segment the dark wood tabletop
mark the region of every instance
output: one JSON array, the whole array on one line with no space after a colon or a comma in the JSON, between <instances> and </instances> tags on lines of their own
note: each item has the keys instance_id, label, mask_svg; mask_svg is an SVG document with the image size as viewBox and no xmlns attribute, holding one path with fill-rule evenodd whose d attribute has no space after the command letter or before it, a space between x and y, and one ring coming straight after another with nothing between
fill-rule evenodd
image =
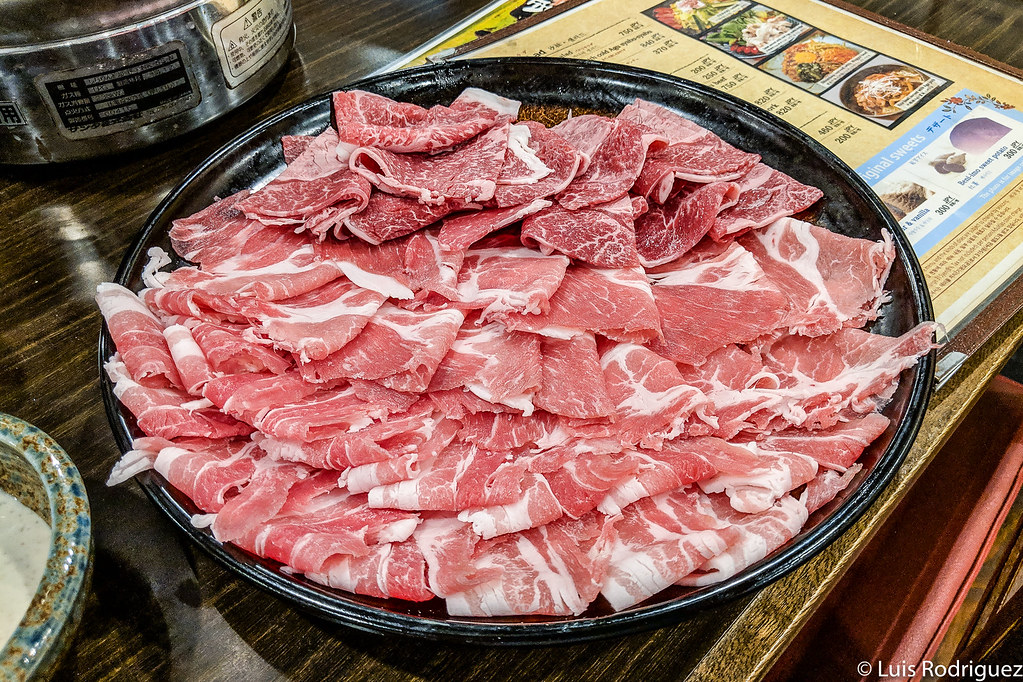
<instances>
[{"instance_id":1,"label":"dark wood tabletop","mask_svg":"<svg viewBox=\"0 0 1023 682\"><path fill-rule=\"evenodd\" d=\"M488 3L484 0L390 0L337 2L293 0L298 42L282 76L252 101L199 131L139 152L61 166L0 168L0 408L49 432L68 452L83 473L92 505L95 549L93 580L78 636L57 675L58 679L198 680L341 679L427 680L564 679L749 679L762 674L822 592L841 574L829 562L842 563L854 549L839 542L821 567L806 570L822 572L805 606L783 623L763 611L764 599L786 600L784 582L768 588L769 592L705 612L675 626L601 642L543 648L490 648L363 633L317 620L236 577L197 549L131 483L111 488L104 482L119 454L104 412L98 381L97 342L101 320L93 298L97 283L112 280L128 245L164 196L209 154L262 117L377 70ZM989 0L980 6L963 0L859 0L857 4L947 40L955 41L1023 69L1023 49L1018 38L1023 6L1011 0ZM918 447L936 449L1023 336L1023 318L1016 316L935 398Z\"/></svg>"}]
</instances>

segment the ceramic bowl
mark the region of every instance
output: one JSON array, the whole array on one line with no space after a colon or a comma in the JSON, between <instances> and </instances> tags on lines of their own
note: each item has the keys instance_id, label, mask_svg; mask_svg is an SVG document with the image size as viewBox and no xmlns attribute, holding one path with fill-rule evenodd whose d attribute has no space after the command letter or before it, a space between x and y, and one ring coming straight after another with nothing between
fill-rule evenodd
<instances>
[{"instance_id":1,"label":"ceramic bowl","mask_svg":"<svg viewBox=\"0 0 1023 682\"><path fill-rule=\"evenodd\" d=\"M92 538L90 509L85 487L78 470L64 450L48 435L25 421L0 412L0 488L40 516L51 527L50 546L43 575L31 604L0 656L0 678L7 680L47 679L67 649L79 622L90 576Z\"/></svg>"}]
</instances>

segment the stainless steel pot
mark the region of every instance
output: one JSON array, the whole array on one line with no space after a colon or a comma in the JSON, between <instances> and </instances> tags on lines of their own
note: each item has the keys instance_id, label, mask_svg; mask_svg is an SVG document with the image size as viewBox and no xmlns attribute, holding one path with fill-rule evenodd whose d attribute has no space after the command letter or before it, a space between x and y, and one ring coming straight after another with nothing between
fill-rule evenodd
<instances>
[{"instance_id":1,"label":"stainless steel pot","mask_svg":"<svg viewBox=\"0 0 1023 682\"><path fill-rule=\"evenodd\" d=\"M33 164L75 160L136 148L185 133L235 108L261 90L285 64L294 42L291 0L146 0L138 3L115 0L80 0L72 5L45 0L0 0L0 163Z\"/></svg>"}]
</instances>

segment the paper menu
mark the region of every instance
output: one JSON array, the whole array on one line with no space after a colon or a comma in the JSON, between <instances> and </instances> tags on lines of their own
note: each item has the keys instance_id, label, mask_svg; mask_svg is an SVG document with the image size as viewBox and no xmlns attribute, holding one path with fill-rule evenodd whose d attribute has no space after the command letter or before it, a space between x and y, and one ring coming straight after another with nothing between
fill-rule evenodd
<instances>
[{"instance_id":1,"label":"paper menu","mask_svg":"<svg viewBox=\"0 0 1023 682\"><path fill-rule=\"evenodd\" d=\"M910 236L922 263L938 317L952 338L969 338L972 352L987 333L958 334L1023 271L1023 189L1020 184L1023 119L1016 107L1023 106L1023 89L1017 79L971 59L825 3L802 0L772 0L762 3L737 0L571 0L537 17L458 50L457 58L526 55L594 59L637 66L678 76L721 90L773 113L804 131L856 169L887 202ZM984 323L995 328L1017 309L1012 300L996 316L986 315ZM952 133L953 128L977 119L986 119L973 134ZM989 147L970 141L976 137L996 138Z\"/></svg>"}]
</instances>

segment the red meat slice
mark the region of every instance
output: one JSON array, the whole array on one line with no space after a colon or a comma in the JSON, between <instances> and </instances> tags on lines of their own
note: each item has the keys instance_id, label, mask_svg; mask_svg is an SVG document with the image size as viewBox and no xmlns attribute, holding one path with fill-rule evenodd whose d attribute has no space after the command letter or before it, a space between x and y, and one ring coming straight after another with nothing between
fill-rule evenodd
<instances>
[{"instance_id":1,"label":"red meat slice","mask_svg":"<svg viewBox=\"0 0 1023 682\"><path fill-rule=\"evenodd\" d=\"M706 493L725 493L734 509L741 512L755 514L769 509L788 492L814 479L818 470L816 461L808 456L788 451L769 451L750 443L749 448L756 458L756 465L739 471L725 471L720 460L712 460L719 470L717 474L698 483Z\"/></svg>"},{"instance_id":2,"label":"red meat slice","mask_svg":"<svg viewBox=\"0 0 1023 682\"><path fill-rule=\"evenodd\" d=\"M466 252L458 278L456 293L457 299L465 308L482 309L480 320L497 319L503 321L513 317L534 318L549 308L551 298L562 285L570 259L562 256L545 256L538 251L518 245L518 240L513 235L497 235L480 242Z\"/></svg>"},{"instance_id":3,"label":"red meat slice","mask_svg":"<svg viewBox=\"0 0 1023 682\"><path fill-rule=\"evenodd\" d=\"M765 229L753 231L739 240L743 247L750 251L766 274L789 299L791 312L784 323L792 333L813 336L829 333L845 327L859 327L876 318L880 305L888 299L883 290L883 285L895 257L895 248L886 232L881 242L847 237L799 220L785 218L774 222Z\"/></svg>"},{"instance_id":4,"label":"red meat slice","mask_svg":"<svg viewBox=\"0 0 1023 682\"><path fill-rule=\"evenodd\" d=\"M582 613L600 591L607 564L607 550L614 538L614 523L598 513L592 513L577 520L565 518L538 528L478 543L472 561L473 566L487 567L494 566L504 569L500 577L475 585L469 589L446 597L447 610L452 615L479 616L499 616L523 614L569 615Z\"/></svg>"},{"instance_id":5,"label":"red meat slice","mask_svg":"<svg viewBox=\"0 0 1023 682\"><path fill-rule=\"evenodd\" d=\"M866 448L884 432L890 423L890 418L878 413L869 413L846 422L841 422L829 428L816 430L788 429L769 435L758 443L761 448L767 450L794 452L810 456L822 466L842 472L850 468Z\"/></svg>"},{"instance_id":6,"label":"red meat slice","mask_svg":"<svg viewBox=\"0 0 1023 682\"><path fill-rule=\"evenodd\" d=\"M437 222L451 213L476 206L458 201L447 201L435 204L427 204L412 198L380 192L373 192L365 209L346 218L345 225L352 234L371 244L377 244L413 233Z\"/></svg>"},{"instance_id":7,"label":"red meat slice","mask_svg":"<svg viewBox=\"0 0 1023 682\"><path fill-rule=\"evenodd\" d=\"M548 254L557 251L599 267L636 267L640 261L636 245L636 234L634 226L634 204L628 195L614 201L577 210L568 210L561 204L549 207L526 218L521 229L521 241L528 246L538 246L541 251Z\"/></svg>"},{"instance_id":8,"label":"red meat slice","mask_svg":"<svg viewBox=\"0 0 1023 682\"><path fill-rule=\"evenodd\" d=\"M707 234L722 207L734 201L738 196L738 185L730 182L712 182L704 185L689 185L660 206L655 206L648 212L638 218L635 224L635 238L639 258L644 267L650 268L676 260L690 250Z\"/></svg>"},{"instance_id":9,"label":"red meat slice","mask_svg":"<svg viewBox=\"0 0 1023 682\"><path fill-rule=\"evenodd\" d=\"M215 537L222 542L234 541L254 531L278 513L287 500L289 491L297 482L310 475L311 470L301 465L278 462L265 457L256 461L255 468L249 481L238 494L228 499L212 520L211 528Z\"/></svg>"},{"instance_id":10,"label":"red meat slice","mask_svg":"<svg viewBox=\"0 0 1023 682\"><path fill-rule=\"evenodd\" d=\"M789 300L768 277L751 254L734 242L721 246L712 242L700 246L673 263L649 270L648 275L659 314L663 338L652 341L647 345L655 352L674 361L694 365L702 364L713 351L733 343L742 344L751 342L782 327L789 316Z\"/></svg>"},{"instance_id":11,"label":"red meat slice","mask_svg":"<svg viewBox=\"0 0 1023 682\"><path fill-rule=\"evenodd\" d=\"M235 204L251 194L249 190L242 190L232 196L216 201L206 208L186 218L175 219L169 232L172 248L177 254L193 263L209 267L244 253L248 242L257 232L268 231L272 234L275 230L247 217Z\"/></svg>"},{"instance_id":12,"label":"red meat slice","mask_svg":"<svg viewBox=\"0 0 1023 682\"><path fill-rule=\"evenodd\" d=\"M379 245L373 245L358 239L350 239L342 242L328 242L319 246L323 257L341 272L352 282L366 289L377 292L389 298L400 299L411 299L415 296L411 288L413 282L405 271L404 258L409 239L390 240Z\"/></svg>"},{"instance_id":13,"label":"red meat slice","mask_svg":"<svg viewBox=\"0 0 1023 682\"><path fill-rule=\"evenodd\" d=\"M718 470L702 452L708 447L707 439L676 439L665 443L660 450L627 450L622 457L631 464L633 471L630 475L618 481L599 502L598 510L609 515L619 514L629 505L641 499L683 488L692 483L703 480L715 474Z\"/></svg>"},{"instance_id":14,"label":"red meat slice","mask_svg":"<svg viewBox=\"0 0 1023 682\"><path fill-rule=\"evenodd\" d=\"M244 335L247 325L216 324L206 322L198 322L191 329L194 338L214 371L226 374L268 371L278 375L292 367L292 361L281 356L268 346L252 341Z\"/></svg>"},{"instance_id":15,"label":"red meat slice","mask_svg":"<svg viewBox=\"0 0 1023 682\"><path fill-rule=\"evenodd\" d=\"M426 601L435 597L426 584L426 561L412 539L404 542L389 543L376 546L366 556L334 555L324 563L321 573L305 574L309 579L332 588L380 598L394 598L417 602Z\"/></svg>"},{"instance_id":16,"label":"red meat slice","mask_svg":"<svg viewBox=\"0 0 1023 682\"><path fill-rule=\"evenodd\" d=\"M492 202L499 207L509 207L529 204L537 200L554 195L565 189L579 171L583 161L583 155L560 135L533 121L523 121L511 127L508 149ZM527 138L523 143L522 136Z\"/></svg>"},{"instance_id":17,"label":"red meat slice","mask_svg":"<svg viewBox=\"0 0 1023 682\"><path fill-rule=\"evenodd\" d=\"M490 323L482 326L464 323L433 375L428 390L438 391L464 387L489 402L506 404L532 413L532 395L540 385L540 339L536 335L508 330L500 323Z\"/></svg>"},{"instance_id":18,"label":"red meat slice","mask_svg":"<svg viewBox=\"0 0 1023 682\"><path fill-rule=\"evenodd\" d=\"M291 440L309 443L326 439L359 430L388 415L390 409L386 406L364 400L353 387L323 390L296 401L277 405L264 411L253 420L253 425L263 433L282 440Z\"/></svg>"},{"instance_id":19,"label":"red meat slice","mask_svg":"<svg viewBox=\"0 0 1023 682\"><path fill-rule=\"evenodd\" d=\"M496 181L501 171L508 142L509 123L506 121L491 128L477 137L449 150L433 154L416 153L400 154L377 148L361 147L353 152L349 162L352 169L378 188L389 193L418 199L422 203L437 204L452 200L466 202L483 202L491 199L496 189Z\"/></svg>"},{"instance_id":20,"label":"red meat slice","mask_svg":"<svg viewBox=\"0 0 1023 682\"><path fill-rule=\"evenodd\" d=\"M411 236L408 240L403 255L404 271L408 278L410 287L417 290L417 298L425 298L431 293L437 293L449 300L457 300L457 292L458 276L463 264L465 254L461 251L446 251L441 247L438 230L425 230Z\"/></svg>"},{"instance_id":21,"label":"red meat slice","mask_svg":"<svg viewBox=\"0 0 1023 682\"><path fill-rule=\"evenodd\" d=\"M216 439L251 434L252 427L215 409L195 404L195 398L181 389L174 387L155 387L143 386L132 379L123 362L116 355L104 365L109 378L114 383L113 394L135 417L138 428L147 435L166 438L197 437Z\"/></svg>"},{"instance_id":22,"label":"red meat slice","mask_svg":"<svg viewBox=\"0 0 1023 682\"><path fill-rule=\"evenodd\" d=\"M190 394L196 396L202 395L202 390L206 383L214 377L214 371L196 341L188 327L180 324L175 324L164 329L163 334L181 380L182 387Z\"/></svg>"},{"instance_id":23,"label":"red meat slice","mask_svg":"<svg viewBox=\"0 0 1023 682\"><path fill-rule=\"evenodd\" d=\"M477 89L467 89L449 106L437 105L428 110L413 104L398 102L376 94L355 90L337 92L333 94L334 121L341 140L350 145L377 147L395 152L434 152L446 149L471 138L491 127L500 116L517 116L519 106L517 102Z\"/></svg>"},{"instance_id":24,"label":"red meat slice","mask_svg":"<svg viewBox=\"0 0 1023 682\"><path fill-rule=\"evenodd\" d=\"M548 311L540 314L509 313L501 318L508 328L536 333L557 338L568 338L587 331L598 333L612 339L642 343L660 336L659 316L648 281L642 269L603 269L574 264L568 268L558 289L550 299Z\"/></svg>"},{"instance_id":25,"label":"red meat slice","mask_svg":"<svg viewBox=\"0 0 1023 682\"><path fill-rule=\"evenodd\" d=\"M664 137L645 133L638 127L625 120L613 119L606 135L590 157L590 162L585 171L581 171L566 188L556 195L559 203L570 211L614 201L626 195L635 182L644 164L648 149L654 144L663 143Z\"/></svg>"},{"instance_id":26,"label":"red meat slice","mask_svg":"<svg viewBox=\"0 0 1023 682\"><path fill-rule=\"evenodd\" d=\"M832 501L838 494L850 485L855 477L862 469L862 465L854 464L842 473L832 469L823 470L814 480L808 483L804 491L800 496L799 500L806 508L810 514Z\"/></svg>"},{"instance_id":27,"label":"red meat slice","mask_svg":"<svg viewBox=\"0 0 1023 682\"><path fill-rule=\"evenodd\" d=\"M534 446L550 436L557 425L557 420L551 415L539 412L529 416L513 413L478 412L474 414L466 414L460 418L462 426L458 433L458 439L487 450L502 451L516 451L528 446Z\"/></svg>"},{"instance_id":28,"label":"red meat slice","mask_svg":"<svg viewBox=\"0 0 1023 682\"><path fill-rule=\"evenodd\" d=\"M424 520L414 533L414 541L425 558L427 565L427 578L430 588L437 596L444 597L465 590L474 585L500 578L504 570L497 566L484 566L474 565L472 559L481 537L472 531L470 526L447 514L424 514Z\"/></svg>"},{"instance_id":29,"label":"red meat slice","mask_svg":"<svg viewBox=\"0 0 1023 682\"><path fill-rule=\"evenodd\" d=\"M246 373L231 375L224 375L211 379L206 385L203 396L225 413L252 424L268 410L280 405L299 401L314 393L319 388L303 380L297 372L292 371L281 375L269 373Z\"/></svg>"},{"instance_id":30,"label":"red meat slice","mask_svg":"<svg viewBox=\"0 0 1023 682\"><path fill-rule=\"evenodd\" d=\"M182 381L163 333L163 326L136 294L118 284L104 283L98 286L95 299L123 363L133 380L143 385L162 386L170 385L182 387Z\"/></svg>"},{"instance_id":31,"label":"red meat slice","mask_svg":"<svg viewBox=\"0 0 1023 682\"><path fill-rule=\"evenodd\" d=\"M540 386L533 398L533 404L537 407L551 413L579 419L593 419L610 416L614 411L614 406L610 399L600 366L595 339L592 333L583 333L568 339L542 337L541 354L541 381Z\"/></svg>"},{"instance_id":32,"label":"red meat slice","mask_svg":"<svg viewBox=\"0 0 1023 682\"><path fill-rule=\"evenodd\" d=\"M708 234L714 239L720 241L732 238L746 231L768 225L780 218L793 215L811 206L824 195L819 189L800 183L782 172L762 164L758 164L738 181L741 191L736 204L719 213Z\"/></svg>"},{"instance_id":33,"label":"red meat slice","mask_svg":"<svg viewBox=\"0 0 1023 682\"><path fill-rule=\"evenodd\" d=\"M290 164L301 155L304 150L316 139L316 136L310 135L286 135L281 138L282 153L286 164Z\"/></svg>"},{"instance_id":34,"label":"red meat slice","mask_svg":"<svg viewBox=\"0 0 1023 682\"><path fill-rule=\"evenodd\" d=\"M542 199L537 199L526 204L462 214L444 220L438 238L441 247L447 251L465 251L471 245L491 233L520 221L525 217L550 206L552 202Z\"/></svg>"},{"instance_id":35,"label":"red meat slice","mask_svg":"<svg viewBox=\"0 0 1023 682\"><path fill-rule=\"evenodd\" d=\"M307 381L321 383L340 378L370 379L395 390L416 393L424 391L441 361L454 341L464 319L463 313L453 309L430 311L406 310L385 302L358 335L340 350L322 359L300 364L300 371Z\"/></svg>"}]
</instances>

